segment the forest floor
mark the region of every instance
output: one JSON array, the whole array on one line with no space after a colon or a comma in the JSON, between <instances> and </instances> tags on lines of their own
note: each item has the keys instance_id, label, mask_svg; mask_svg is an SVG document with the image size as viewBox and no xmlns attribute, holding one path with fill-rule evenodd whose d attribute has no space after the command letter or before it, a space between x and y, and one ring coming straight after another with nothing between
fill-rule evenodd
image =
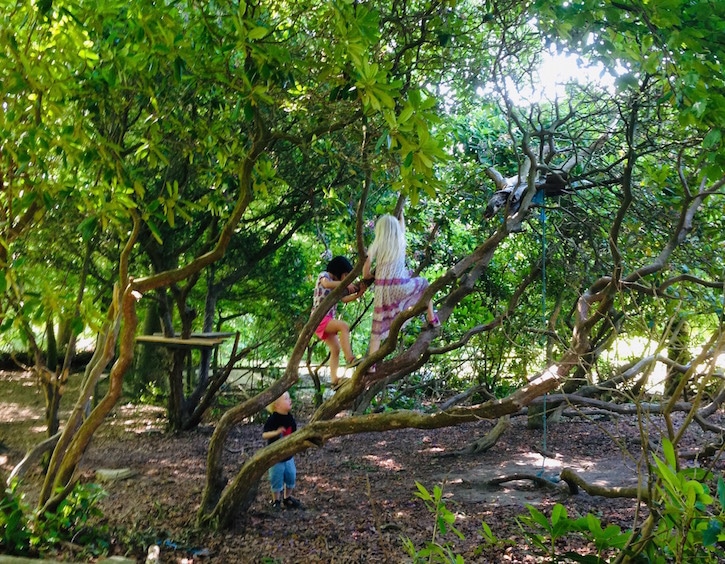
<instances>
[{"instance_id":1,"label":"forest floor","mask_svg":"<svg viewBox=\"0 0 725 564\"><path fill-rule=\"evenodd\" d=\"M513 417L509 428L494 447L480 455L452 455L492 429L494 422L484 421L438 430L407 429L394 432L364 434L331 439L324 447L297 455L298 484L294 495L303 503L303 509L273 512L266 479L248 513L237 515L232 527L219 533L195 529L194 522L204 484L207 449L214 426L213 417L195 431L174 435L166 433L164 408L119 403L97 434L81 464L82 482L95 482L97 469L129 469L133 475L126 479L102 483L108 495L102 500L103 521L111 533L110 554L124 554L143 563L148 546L156 544L161 547L161 562L268 563L323 563L410 562L402 542L409 538L418 550L433 539L435 519L416 495L416 481L432 492L435 485L442 488L446 507L456 515L455 526L465 538L436 532L434 537L470 562L534 563L542 561L515 518L528 514L527 503L548 515L556 502L564 505L570 517L592 513L606 524L616 524L626 531L642 520L644 507L637 513L637 501L567 494L562 484L554 484L562 468L574 468L587 482L611 486L631 486L637 483L637 464L640 459L640 426L635 417L596 413L573 415L547 425L546 432L527 429L525 416ZM27 372L0 372L0 467L6 476L29 448L43 438L43 395ZM227 442L224 463L227 478L232 478L250 455L263 446L261 416L235 428ZM490 487L488 480L515 474L540 475L555 487L537 488L531 480L520 480ZM50 557L60 560L93 561L78 547L68 542ZM556 545L560 553L570 549L586 555L594 549L580 538L567 536ZM300 427L309 419L313 409L300 397L292 410ZM654 443L664 422L654 417L647 421L645 432ZM711 438L694 426L685 438L684 447ZM484 521L502 542L494 546L486 544L480 532ZM36 469L25 478L30 501L39 481L40 471ZM724 465L720 460L715 467L722 472ZM68 393L67 406L76 398ZM540 454L545 441L546 458Z\"/></svg>"}]
</instances>

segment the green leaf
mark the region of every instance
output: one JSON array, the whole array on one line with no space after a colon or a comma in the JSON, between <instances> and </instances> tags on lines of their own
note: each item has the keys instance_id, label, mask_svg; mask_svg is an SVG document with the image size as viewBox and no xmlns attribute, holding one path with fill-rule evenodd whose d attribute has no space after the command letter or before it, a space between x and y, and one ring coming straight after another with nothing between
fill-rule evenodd
<instances>
[{"instance_id":1,"label":"green leaf","mask_svg":"<svg viewBox=\"0 0 725 564\"><path fill-rule=\"evenodd\" d=\"M715 546L718 541L720 533L722 532L722 523L717 519L709 519L707 529L703 533L703 545L707 547L710 546Z\"/></svg>"},{"instance_id":2,"label":"green leaf","mask_svg":"<svg viewBox=\"0 0 725 564\"><path fill-rule=\"evenodd\" d=\"M161 233L158 227L154 221L149 218L146 222L154 238L159 244L163 244L163 238Z\"/></svg>"},{"instance_id":3,"label":"green leaf","mask_svg":"<svg viewBox=\"0 0 725 564\"><path fill-rule=\"evenodd\" d=\"M662 442L663 453L664 453L666 463L674 470L677 466L674 447L672 443L665 437Z\"/></svg>"},{"instance_id":4,"label":"green leaf","mask_svg":"<svg viewBox=\"0 0 725 564\"><path fill-rule=\"evenodd\" d=\"M416 496L425 501L432 501L432 497L424 485L417 481L415 483L418 490L415 494Z\"/></svg>"},{"instance_id":5,"label":"green leaf","mask_svg":"<svg viewBox=\"0 0 725 564\"><path fill-rule=\"evenodd\" d=\"M87 218L79 224L79 229L82 238L84 242L88 242L92 238L96 231L98 227L98 218L94 216Z\"/></svg>"},{"instance_id":6,"label":"green leaf","mask_svg":"<svg viewBox=\"0 0 725 564\"><path fill-rule=\"evenodd\" d=\"M495 542L496 538L492 531L490 527L486 522L482 522L482 535L487 542L491 543Z\"/></svg>"},{"instance_id":7,"label":"green leaf","mask_svg":"<svg viewBox=\"0 0 725 564\"><path fill-rule=\"evenodd\" d=\"M540 511L533 506L527 504L527 508L533 521L538 524L545 529L549 530L550 526L549 522L546 516Z\"/></svg>"},{"instance_id":8,"label":"green leaf","mask_svg":"<svg viewBox=\"0 0 725 564\"><path fill-rule=\"evenodd\" d=\"M174 61L174 76L177 82L181 82L183 76L183 72L185 68L185 64L183 59L181 57L177 56Z\"/></svg>"},{"instance_id":9,"label":"green leaf","mask_svg":"<svg viewBox=\"0 0 725 564\"><path fill-rule=\"evenodd\" d=\"M83 332L84 326L83 320L79 317L75 317L72 322L71 325L71 329L74 335L77 336L81 334Z\"/></svg>"},{"instance_id":10,"label":"green leaf","mask_svg":"<svg viewBox=\"0 0 725 564\"><path fill-rule=\"evenodd\" d=\"M256 40L264 38L268 33L267 28L261 26L257 26L249 31L248 35L249 39Z\"/></svg>"},{"instance_id":11,"label":"green leaf","mask_svg":"<svg viewBox=\"0 0 725 564\"><path fill-rule=\"evenodd\" d=\"M563 505L556 503L552 510L551 523L555 525L562 519L566 519L567 515L566 509Z\"/></svg>"},{"instance_id":12,"label":"green leaf","mask_svg":"<svg viewBox=\"0 0 725 564\"><path fill-rule=\"evenodd\" d=\"M703 149L711 149L720 143L722 136L721 130L717 129L713 129L706 135L703 141Z\"/></svg>"}]
</instances>

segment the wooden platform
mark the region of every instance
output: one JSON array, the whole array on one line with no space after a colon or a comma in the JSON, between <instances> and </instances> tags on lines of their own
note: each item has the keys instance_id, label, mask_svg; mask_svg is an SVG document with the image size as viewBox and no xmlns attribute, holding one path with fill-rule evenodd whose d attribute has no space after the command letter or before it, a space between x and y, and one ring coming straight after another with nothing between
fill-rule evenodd
<instances>
[{"instance_id":1,"label":"wooden platform","mask_svg":"<svg viewBox=\"0 0 725 564\"><path fill-rule=\"evenodd\" d=\"M186 339L178 337L165 337L161 335L140 335L136 337L136 342L157 344L161 346L183 348L214 348L221 344L227 337L222 334L217 333L211 334L197 334L193 337Z\"/></svg>"}]
</instances>

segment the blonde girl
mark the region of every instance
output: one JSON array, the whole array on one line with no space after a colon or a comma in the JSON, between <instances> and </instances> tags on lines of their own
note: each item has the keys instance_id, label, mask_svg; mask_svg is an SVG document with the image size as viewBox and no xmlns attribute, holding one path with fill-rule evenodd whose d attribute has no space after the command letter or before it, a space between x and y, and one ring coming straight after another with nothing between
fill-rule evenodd
<instances>
[{"instance_id":1,"label":"blonde girl","mask_svg":"<svg viewBox=\"0 0 725 564\"><path fill-rule=\"evenodd\" d=\"M374 277L374 308L369 353L372 354L379 349L381 341L387 337L393 320L399 313L415 305L429 285L427 279L420 277L412 277L405 263L406 257L406 245L404 221L402 213L400 219L388 214L380 216L375 226L375 238L368 251L368 255L363 268L363 279ZM436 327L441 324L430 300L427 305L427 319L430 326Z\"/></svg>"}]
</instances>

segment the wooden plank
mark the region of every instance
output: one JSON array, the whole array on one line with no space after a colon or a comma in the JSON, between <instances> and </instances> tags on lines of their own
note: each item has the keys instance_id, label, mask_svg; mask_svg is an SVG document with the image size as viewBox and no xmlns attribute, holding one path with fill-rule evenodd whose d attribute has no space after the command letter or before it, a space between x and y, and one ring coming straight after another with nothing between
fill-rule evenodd
<instances>
[{"instance_id":1,"label":"wooden plank","mask_svg":"<svg viewBox=\"0 0 725 564\"><path fill-rule=\"evenodd\" d=\"M228 338L236 335L236 332L208 332L204 333L198 332L192 332L191 335L192 338Z\"/></svg>"},{"instance_id":2,"label":"wooden plank","mask_svg":"<svg viewBox=\"0 0 725 564\"><path fill-rule=\"evenodd\" d=\"M235 336L237 332L192 332L190 336L192 338L227 338ZM155 332L152 336L162 337L165 335L161 332Z\"/></svg>"},{"instance_id":3,"label":"wooden plank","mask_svg":"<svg viewBox=\"0 0 725 564\"><path fill-rule=\"evenodd\" d=\"M223 342L225 338L219 337L212 337L206 338L198 337L186 339L165 337L157 335L140 335L135 338L137 342L151 343L169 347L196 348L212 348L217 346Z\"/></svg>"}]
</instances>

